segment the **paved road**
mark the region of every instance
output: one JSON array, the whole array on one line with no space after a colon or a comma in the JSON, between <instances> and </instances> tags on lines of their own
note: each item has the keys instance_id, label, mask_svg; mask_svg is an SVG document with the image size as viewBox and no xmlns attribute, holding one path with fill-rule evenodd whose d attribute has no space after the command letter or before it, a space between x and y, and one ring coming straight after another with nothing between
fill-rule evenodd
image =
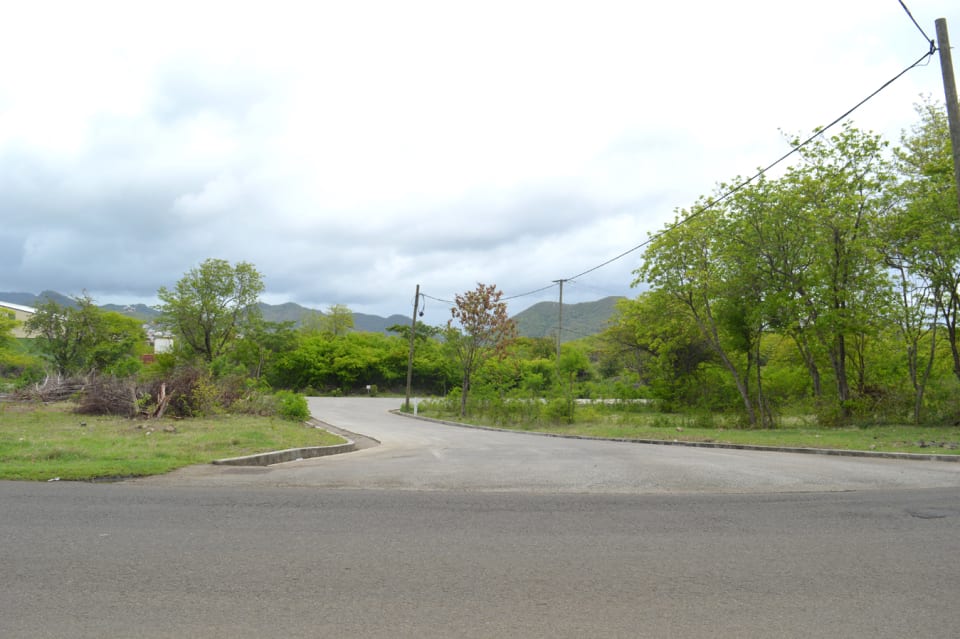
<instances>
[{"instance_id":1,"label":"paved road","mask_svg":"<svg viewBox=\"0 0 960 639\"><path fill-rule=\"evenodd\" d=\"M954 637L960 627L960 579L955 560L960 552L960 500L955 489L764 495L625 495L343 490L261 487L168 487L140 485L38 484L0 482L0 637L10 638L193 637L236 639L250 637L450 638L709 637L849 638Z\"/></svg>"},{"instance_id":2,"label":"paved road","mask_svg":"<svg viewBox=\"0 0 960 639\"><path fill-rule=\"evenodd\" d=\"M614 442L574 440L510 432L498 432L452 427L388 413L401 403L398 399L312 398L309 405L314 416L330 424L380 440L381 445L348 454L277 465L269 468L244 468L209 466L191 467L162 478L144 480L152 484L248 486L308 486L313 487L424 490L509 491L560 493L647 494L680 493L759 493L861 490L884 488L960 487L960 463L895 460L629 444Z\"/></svg>"},{"instance_id":3,"label":"paved road","mask_svg":"<svg viewBox=\"0 0 960 639\"><path fill-rule=\"evenodd\" d=\"M859 459L576 441L441 426L386 414L397 400L312 400L314 414L328 422L378 438L381 445L354 453L261 469L202 466L158 478L109 485L0 482L0 638L185 637L544 638L585 637L828 637L863 638L956 636L960 623L960 574L953 561L960 551L959 464Z\"/></svg>"}]
</instances>

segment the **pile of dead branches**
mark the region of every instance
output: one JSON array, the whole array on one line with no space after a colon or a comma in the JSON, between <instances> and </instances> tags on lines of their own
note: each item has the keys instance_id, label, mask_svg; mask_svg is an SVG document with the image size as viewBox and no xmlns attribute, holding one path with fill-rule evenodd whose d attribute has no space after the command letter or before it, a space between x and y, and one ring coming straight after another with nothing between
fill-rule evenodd
<instances>
[{"instance_id":1,"label":"pile of dead branches","mask_svg":"<svg viewBox=\"0 0 960 639\"><path fill-rule=\"evenodd\" d=\"M135 417L140 411L138 401L138 390L135 382L132 378L121 379L110 376L92 376L80 394L76 412L91 415L114 415L126 417Z\"/></svg>"},{"instance_id":2,"label":"pile of dead branches","mask_svg":"<svg viewBox=\"0 0 960 639\"><path fill-rule=\"evenodd\" d=\"M88 382L88 377L64 377L57 375L46 377L43 382L30 385L19 390L14 393L15 400L27 401L57 402L69 400L84 389Z\"/></svg>"}]
</instances>

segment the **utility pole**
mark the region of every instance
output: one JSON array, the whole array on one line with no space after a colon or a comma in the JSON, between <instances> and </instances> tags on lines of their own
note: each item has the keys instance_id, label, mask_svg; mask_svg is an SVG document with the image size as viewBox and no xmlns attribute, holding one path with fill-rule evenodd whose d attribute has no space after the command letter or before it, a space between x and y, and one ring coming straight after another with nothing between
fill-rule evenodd
<instances>
[{"instance_id":1,"label":"utility pole","mask_svg":"<svg viewBox=\"0 0 960 639\"><path fill-rule=\"evenodd\" d=\"M955 182L957 189L958 208L960 205L960 106L955 81L946 18L940 18L935 21L936 27L937 41L940 57L950 135L951 140Z\"/></svg>"},{"instance_id":2,"label":"utility pole","mask_svg":"<svg viewBox=\"0 0 960 639\"><path fill-rule=\"evenodd\" d=\"M559 366L561 351L562 318L563 300L563 288L564 282L569 281L565 279L554 280L554 282L559 284L559 303L558 320L557 343L556 347L557 353L557 361Z\"/></svg>"},{"instance_id":3,"label":"utility pole","mask_svg":"<svg viewBox=\"0 0 960 639\"><path fill-rule=\"evenodd\" d=\"M409 342L408 368L407 369L406 388L405 411L410 412L410 404L412 380L413 363L416 325L420 294L420 285L417 283L414 303Z\"/></svg>"}]
</instances>

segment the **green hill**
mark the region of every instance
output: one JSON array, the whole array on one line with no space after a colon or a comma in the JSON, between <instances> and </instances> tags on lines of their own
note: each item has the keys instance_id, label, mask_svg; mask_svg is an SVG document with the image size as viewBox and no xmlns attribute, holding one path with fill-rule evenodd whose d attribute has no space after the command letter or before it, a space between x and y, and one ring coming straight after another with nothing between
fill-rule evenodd
<instances>
[{"instance_id":1,"label":"green hill","mask_svg":"<svg viewBox=\"0 0 960 639\"><path fill-rule=\"evenodd\" d=\"M615 311L616 302L622 297L608 297L597 301L563 305L563 330L562 341L569 341L601 332ZM558 319L558 302L541 302L513 316L517 322L519 335L526 337L556 337ZM299 325L305 316L312 314L324 315L321 311L290 302L277 305L260 303L260 308L264 319L271 322L292 322ZM385 317L354 312L354 330L368 332L388 332L388 327L399 324L406 326L411 321L408 316L395 314ZM0 292L0 300L34 307L44 299L52 299L62 305L73 305L73 299L52 291L44 291L38 295L28 293ZM149 323L160 314L155 308L142 304L127 305L107 304L100 307L105 310L114 311Z\"/></svg>"},{"instance_id":2,"label":"green hill","mask_svg":"<svg viewBox=\"0 0 960 639\"><path fill-rule=\"evenodd\" d=\"M615 311L616 304L622 297L610 296L597 301L563 305L561 342L565 342L602 332ZM513 319L517 322L519 335L526 337L548 337L555 338L557 331L559 318L559 304L555 302L540 302L515 315Z\"/></svg>"}]
</instances>

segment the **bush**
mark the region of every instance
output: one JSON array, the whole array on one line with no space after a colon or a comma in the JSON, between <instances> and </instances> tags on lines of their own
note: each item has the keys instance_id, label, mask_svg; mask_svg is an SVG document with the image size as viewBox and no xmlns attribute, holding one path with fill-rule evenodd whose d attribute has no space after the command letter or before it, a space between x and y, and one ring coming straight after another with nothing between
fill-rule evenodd
<instances>
[{"instance_id":1,"label":"bush","mask_svg":"<svg viewBox=\"0 0 960 639\"><path fill-rule=\"evenodd\" d=\"M273 416L278 414L278 400L275 395L266 391L258 389L254 389L244 397L231 404L230 409L232 413L265 416Z\"/></svg>"},{"instance_id":2,"label":"bush","mask_svg":"<svg viewBox=\"0 0 960 639\"><path fill-rule=\"evenodd\" d=\"M306 398L302 395L288 391L277 391L276 396L278 402L277 411L281 418L293 421L304 421L310 418L310 414Z\"/></svg>"},{"instance_id":3,"label":"bush","mask_svg":"<svg viewBox=\"0 0 960 639\"><path fill-rule=\"evenodd\" d=\"M543 413L544 418L552 423L573 423L574 403L571 399L560 397L550 400L544 408Z\"/></svg>"}]
</instances>

